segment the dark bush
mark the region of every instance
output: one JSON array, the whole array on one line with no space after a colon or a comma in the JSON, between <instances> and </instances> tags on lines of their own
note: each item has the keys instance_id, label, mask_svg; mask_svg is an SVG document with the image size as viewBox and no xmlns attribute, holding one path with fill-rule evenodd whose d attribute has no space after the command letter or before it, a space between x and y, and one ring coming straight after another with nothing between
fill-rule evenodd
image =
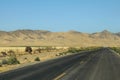
<instances>
[{"instance_id":1,"label":"dark bush","mask_svg":"<svg viewBox=\"0 0 120 80\"><path fill-rule=\"evenodd\" d=\"M17 59L16 57L10 57L8 60L8 64L11 64L9 65L14 64L20 64L20 63Z\"/></svg>"},{"instance_id":2,"label":"dark bush","mask_svg":"<svg viewBox=\"0 0 120 80\"><path fill-rule=\"evenodd\" d=\"M8 61L5 59L3 59L1 63L2 64L8 64Z\"/></svg>"},{"instance_id":3,"label":"dark bush","mask_svg":"<svg viewBox=\"0 0 120 80\"><path fill-rule=\"evenodd\" d=\"M8 55L7 54L6 52L1 52L1 53L4 57Z\"/></svg>"},{"instance_id":4,"label":"dark bush","mask_svg":"<svg viewBox=\"0 0 120 80\"><path fill-rule=\"evenodd\" d=\"M31 54L32 52L32 48L29 46L28 45L25 49L25 52L27 52Z\"/></svg>"},{"instance_id":5,"label":"dark bush","mask_svg":"<svg viewBox=\"0 0 120 80\"><path fill-rule=\"evenodd\" d=\"M73 48L69 48L67 52L70 53L75 53L81 51L79 49Z\"/></svg>"},{"instance_id":6,"label":"dark bush","mask_svg":"<svg viewBox=\"0 0 120 80\"><path fill-rule=\"evenodd\" d=\"M35 61L40 61L39 57L37 57L36 56Z\"/></svg>"},{"instance_id":7,"label":"dark bush","mask_svg":"<svg viewBox=\"0 0 120 80\"><path fill-rule=\"evenodd\" d=\"M2 63L0 63L0 67L2 67Z\"/></svg>"}]
</instances>

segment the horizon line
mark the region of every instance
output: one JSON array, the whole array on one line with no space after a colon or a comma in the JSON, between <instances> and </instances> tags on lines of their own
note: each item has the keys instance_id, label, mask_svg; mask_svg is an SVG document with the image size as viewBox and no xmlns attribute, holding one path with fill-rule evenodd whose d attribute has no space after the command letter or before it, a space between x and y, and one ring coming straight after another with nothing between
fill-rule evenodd
<instances>
[{"instance_id":1,"label":"horizon line","mask_svg":"<svg viewBox=\"0 0 120 80\"><path fill-rule=\"evenodd\" d=\"M118 32L113 32L109 30L105 29L100 31L90 32L84 32L86 31L82 32L84 31L73 30L61 31L54 31L41 29L21 29L9 30L4 30L0 29L0 31L6 32L10 32L19 31L25 30L28 31L26 30L37 31L43 31L56 32L78 32L87 33L91 33L104 32L104 31L114 33L120 33Z\"/></svg>"}]
</instances>

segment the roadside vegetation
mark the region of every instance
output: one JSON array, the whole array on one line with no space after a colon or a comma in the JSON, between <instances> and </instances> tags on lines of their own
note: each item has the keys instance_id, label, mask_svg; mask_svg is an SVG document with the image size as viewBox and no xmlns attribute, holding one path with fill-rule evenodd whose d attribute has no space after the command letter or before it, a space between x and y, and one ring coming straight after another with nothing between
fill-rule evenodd
<instances>
[{"instance_id":1,"label":"roadside vegetation","mask_svg":"<svg viewBox=\"0 0 120 80\"><path fill-rule=\"evenodd\" d=\"M60 52L66 51L66 49L62 48L63 47L58 48L50 46L42 46L40 47L36 46L38 47L27 46L23 47L24 46L20 47L0 47L0 67L10 66L14 66L14 65L18 64L22 65L23 63L23 65L27 63L30 63L43 60L51 59L58 56L55 55ZM2 67L0 70L1 71L2 71Z\"/></svg>"},{"instance_id":2,"label":"roadside vegetation","mask_svg":"<svg viewBox=\"0 0 120 80\"><path fill-rule=\"evenodd\" d=\"M54 47L50 46L36 47L27 46L25 47L10 47L6 48L6 47L3 49L0 48L0 72L6 71L12 69L12 67L23 65L28 63L32 64L30 63L38 61L39 62L41 61L50 59L62 56L64 56L72 54L79 53L83 51L89 51L99 49L99 47L85 47L87 48L80 47L82 48L78 47L80 48L70 47Z\"/></svg>"},{"instance_id":3,"label":"roadside vegetation","mask_svg":"<svg viewBox=\"0 0 120 80\"><path fill-rule=\"evenodd\" d=\"M0 64L1 66L4 65L11 65L20 64L20 63L17 59L16 57L10 57L6 59L3 59Z\"/></svg>"},{"instance_id":4,"label":"roadside vegetation","mask_svg":"<svg viewBox=\"0 0 120 80\"><path fill-rule=\"evenodd\" d=\"M120 47L110 47L110 49L114 50L116 52L120 55Z\"/></svg>"},{"instance_id":5,"label":"roadside vegetation","mask_svg":"<svg viewBox=\"0 0 120 80\"><path fill-rule=\"evenodd\" d=\"M60 56L70 54L83 52L81 51L91 51L96 50L102 48L100 47L91 47L81 48L77 48L72 47L68 48L68 50L64 52L58 54L55 56Z\"/></svg>"},{"instance_id":6,"label":"roadside vegetation","mask_svg":"<svg viewBox=\"0 0 120 80\"><path fill-rule=\"evenodd\" d=\"M36 61L40 61L40 59L41 58L37 57L33 60Z\"/></svg>"}]
</instances>

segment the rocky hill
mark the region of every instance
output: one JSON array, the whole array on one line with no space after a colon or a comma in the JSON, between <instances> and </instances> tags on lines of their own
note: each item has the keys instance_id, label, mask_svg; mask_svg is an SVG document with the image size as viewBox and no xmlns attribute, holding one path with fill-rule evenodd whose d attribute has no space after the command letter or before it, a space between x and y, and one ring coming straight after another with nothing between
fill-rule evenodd
<instances>
[{"instance_id":1,"label":"rocky hill","mask_svg":"<svg viewBox=\"0 0 120 80\"><path fill-rule=\"evenodd\" d=\"M15 30L17 31L12 31L8 32L4 31L0 31L0 46L78 46L82 47L91 46L120 46L120 33L113 33L106 30L105 30L101 32L91 33L93 34L79 32L75 31L61 32L54 32L39 30Z\"/></svg>"}]
</instances>

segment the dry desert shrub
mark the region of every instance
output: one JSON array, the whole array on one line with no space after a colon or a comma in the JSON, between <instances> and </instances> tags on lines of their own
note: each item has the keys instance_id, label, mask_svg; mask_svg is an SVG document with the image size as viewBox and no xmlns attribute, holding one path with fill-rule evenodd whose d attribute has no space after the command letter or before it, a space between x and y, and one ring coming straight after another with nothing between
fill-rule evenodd
<instances>
[{"instance_id":1,"label":"dry desert shrub","mask_svg":"<svg viewBox=\"0 0 120 80\"><path fill-rule=\"evenodd\" d=\"M31 54L32 54L32 50L33 51L31 47L29 46L28 45L25 49L25 52L27 52Z\"/></svg>"},{"instance_id":2,"label":"dry desert shrub","mask_svg":"<svg viewBox=\"0 0 120 80\"><path fill-rule=\"evenodd\" d=\"M33 60L36 61L40 61L40 59L41 58L37 57Z\"/></svg>"}]
</instances>

